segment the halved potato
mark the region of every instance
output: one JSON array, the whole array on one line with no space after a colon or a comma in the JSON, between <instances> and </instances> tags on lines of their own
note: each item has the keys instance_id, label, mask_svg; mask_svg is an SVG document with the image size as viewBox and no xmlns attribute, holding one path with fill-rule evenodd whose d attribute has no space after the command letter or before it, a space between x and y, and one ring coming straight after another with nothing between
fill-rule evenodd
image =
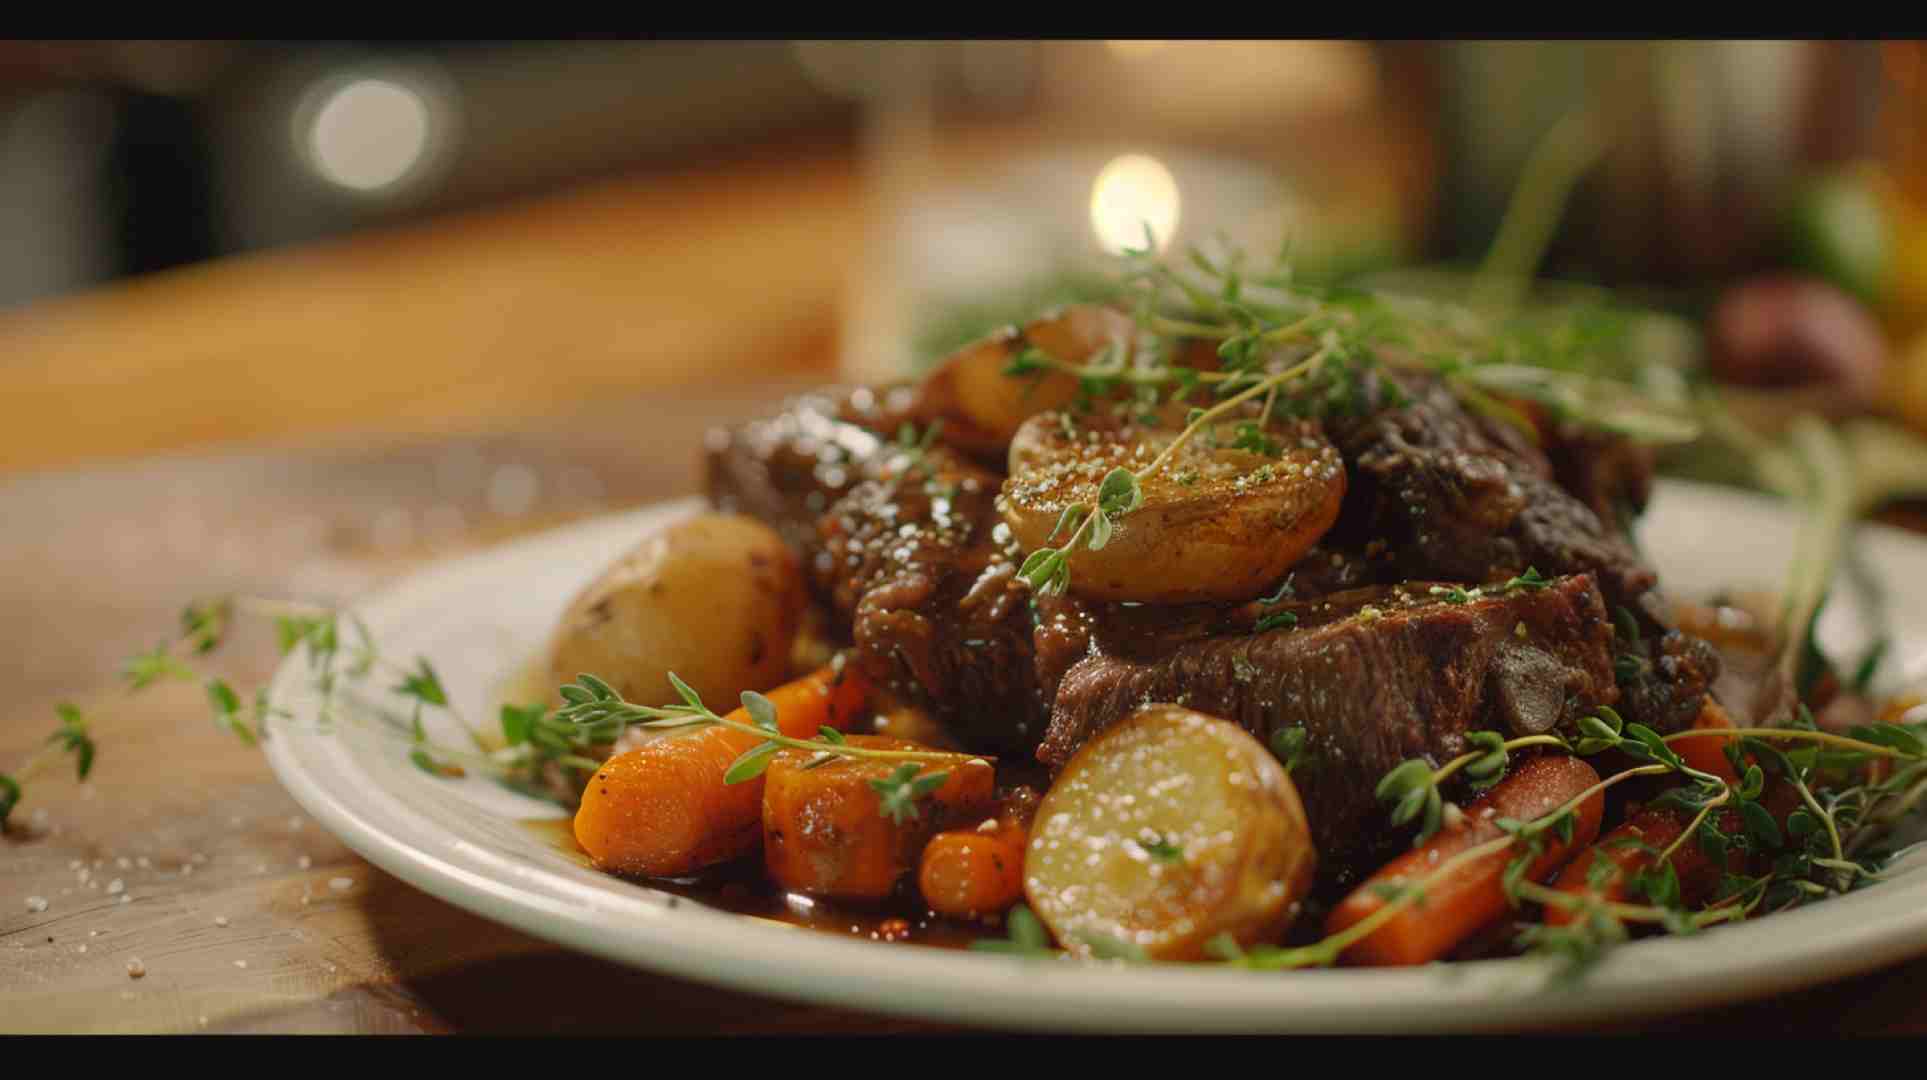
<instances>
[{"instance_id":1,"label":"halved potato","mask_svg":"<svg viewBox=\"0 0 1927 1080\"><path fill-rule=\"evenodd\" d=\"M1041 371L1018 375L1004 373L1013 358L1033 346L1060 362L1079 364L1094 361L1100 351L1114 344L1129 348L1137 336L1137 325L1128 313L1096 305L1072 305L974 342L945 358L934 372L918 386L912 411L928 420L943 419L945 441L975 450L997 451L1007 444L1024 420L1042 411L1063 407L1074 399L1080 386L1076 378L1063 372Z\"/></svg>"},{"instance_id":2,"label":"halved potato","mask_svg":"<svg viewBox=\"0 0 1927 1080\"><path fill-rule=\"evenodd\" d=\"M1094 937L1134 944L1155 960L1199 959L1208 940L1226 932L1244 945L1276 940L1294 919L1313 878L1317 860L1302 802L1286 771L1263 745L1234 724L1172 705L1149 705L1087 744L1065 767L1038 808L1025 858L1025 893L1031 907L1065 949L1088 956Z\"/></svg>"},{"instance_id":3,"label":"halved potato","mask_svg":"<svg viewBox=\"0 0 1927 1080\"><path fill-rule=\"evenodd\" d=\"M1071 591L1090 599L1163 603L1248 599L1264 594L1335 522L1347 485L1341 455L1313 421L1273 421L1238 450L1238 425L1255 423L1251 417L1233 417L1193 436L1158 472L1141 481L1143 504L1114 521L1114 532L1102 550L1077 549L1071 555ZM1018 431L1009 451L1010 472L998 501L1004 520L1025 552L1067 541L1069 528L1051 536L1067 506L1096 504L1101 480L1115 468L1144 469L1185 428L1185 406L1162 408L1151 421L1102 412L1072 418L1053 411L1030 418Z\"/></svg>"}]
</instances>

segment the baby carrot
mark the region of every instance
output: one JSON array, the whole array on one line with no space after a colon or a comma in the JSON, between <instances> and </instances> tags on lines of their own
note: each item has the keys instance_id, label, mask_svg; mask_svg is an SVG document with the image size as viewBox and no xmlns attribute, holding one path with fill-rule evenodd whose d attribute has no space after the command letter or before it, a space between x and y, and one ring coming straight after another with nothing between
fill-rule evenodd
<instances>
[{"instance_id":1,"label":"baby carrot","mask_svg":"<svg viewBox=\"0 0 1927 1080\"><path fill-rule=\"evenodd\" d=\"M1599 782L1598 774L1590 765L1574 757L1547 755L1524 761L1506 778L1466 807L1463 824L1444 830L1423 845L1391 861L1342 901L1327 918L1327 934L1340 933L1378 911L1399 888L1419 881L1444 860L1506 835L1496 821L1502 817L1528 821L1553 812ZM1456 945L1502 917L1508 906L1504 885L1504 870L1517 853L1509 848L1462 865L1442 880L1426 884L1423 896L1344 952L1346 962L1370 965L1419 965L1442 958ZM1575 827L1569 844L1548 833L1546 851L1529 867L1528 876L1538 881L1597 836L1603 812L1603 795L1595 795L1575 809Z\"/></svg>"},{"instance_id":2,"label":"baby carrot","mask_svg":"<svg viewBox=\"0 0 1927 1080\"><path fill-rule=\"evenodd\" d=\"M1612 903L1645 903L1644 898L1633 895L1633 883L1638 873L1654 865L1657 855L1675 842L1693 818L1687 811L1668 807L1648 808L1635 814L1586 852L1573 859L1551 886L1559 891ZM1706 854L1696 839L1689 839L1674 849L1668 859L1677 877L1681 902L1691 908L1710 896L1719 883L1722 867ZM1550 926L1563 926L1579 918L1577 911L1558 904L1547 904L1543 919ZM1595 866L1602 859L1614 867L1594 883ZM1727 832L1737 831L1740 822L1729 816L1722 821ZM1736 868L1741 864L1737 853L1731 857Z\"/></svg>"},{"instance_id":3,"label":"baby carrot","mask_svg":"<svg viewBox=\"0 0 1927 1080\"><path fill-rule=\"evenodd\" d=\"M1688 765L1700 771L1714 775L1730 783L1738 783L1740 778L1725 755L1725 748L1735 739L1708 735L1677 739L1669 744ZM1736 725L1724 708L1709 695L1705 699L1701 710L1690 730L1697 731L1733 730Z\"/></svg>"},{"instance_id":4,"label":"baby carrot","mask_svg":"<svg viewBox=\"0 0 1927 1080\"><path fill-rule=\"evenodd\" d=\"M1004 911L1022 897L1026 830L1015 822L992 818L978 828L945 832L934 837L922 852L918 880L919 890L930 908L941 915L970 919Z\"/></svg>"},{"instance_id":5,"label":"baby carrot","mask_svg":"<svg viewBox=\"0 0 1927 1080\"><path fill-rule=\"evenodd\" d=\"M573 826L577 841L598 867L613 872L646 876L675 876L747 854L760 844L763 777L732 785L724 783L724 774L740 755L762 742L762 737L721 726L711 726L653 741L613 757L597 770L583 793ZM814 738L822 726L845 730L867 702L869 685L852 664L838 673L827 667L771 691L767 696L776 707L780 731L792 738ZM739 708L727 718L751 723L746 711Z\"/></svg>"}]
</instances>

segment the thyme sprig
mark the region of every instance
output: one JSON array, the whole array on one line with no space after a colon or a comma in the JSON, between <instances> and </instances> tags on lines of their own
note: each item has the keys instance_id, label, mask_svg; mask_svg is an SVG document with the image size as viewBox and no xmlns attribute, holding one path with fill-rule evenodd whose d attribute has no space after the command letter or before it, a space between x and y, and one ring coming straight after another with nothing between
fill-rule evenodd
<instances>
[{"instance_id":1,"label":"thyme sprig","mask_svg":"<svg viewBox=\"0 0 1927 1080\"><path fill-rule=\"evenodd\" d=\"M940 751L886 750L852 745L835 729L822 728L814 739L795 738L781 733L775 704L759 692L745 691L740 698L748 722L712 712L696 692L672 672L667 676L683 703L660 707L628 703L617 690L592 674L583 674L559 691L566 704L556 711L557 722L605 732L632 725L650 729L720 726L760 737L761 741L737 757L725 774L725 783L741 783L762 775L778 750L787 748L814 752L804 768L816 767L836 758L915 763L951 764L988 759L981 756ZM914 813L914 801L941 785L941 779L934 785L927 784L933 774L916 779L914 772L907 778L909 793L878 790L884 796L886 817Z\"/></svg>"}]
</instances>

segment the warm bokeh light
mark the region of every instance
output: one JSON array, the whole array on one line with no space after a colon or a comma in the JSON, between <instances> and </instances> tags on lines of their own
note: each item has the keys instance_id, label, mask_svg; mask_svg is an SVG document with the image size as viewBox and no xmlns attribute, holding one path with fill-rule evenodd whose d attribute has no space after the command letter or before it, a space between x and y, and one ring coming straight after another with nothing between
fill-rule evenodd
<instances>
[{"instance_id":1,"label":"warm bokeh light","mask_svg":"<svg viewBox=\"0 0 1927 1080\"><path fill-rule=\"evenodd\" d=\"M1169 169L1156 158L1141 154L1127 154L1111 160L1100 172L1092 188L1090 208L1092 226L1101 247L1112 255L1142 245L1147 225L1159 250L1166 249L1175 233L1179 219L1181 198L1176 181Z\"/></svg>"},{"instance_id":2,"label":"warm bokeh light","mask_svg":"<svg viewBox=\"0 0 1927 1080\"><path fill-rule=\"evenodd\" d=\"M391 80L364 78L345 83L328 94L314 114L305 139L314 166L328 181L358 191L372 191L392 186L410 175L423 161L429 144L432 118L427 100L419 91Z\"/></svg>"}]
</instances>

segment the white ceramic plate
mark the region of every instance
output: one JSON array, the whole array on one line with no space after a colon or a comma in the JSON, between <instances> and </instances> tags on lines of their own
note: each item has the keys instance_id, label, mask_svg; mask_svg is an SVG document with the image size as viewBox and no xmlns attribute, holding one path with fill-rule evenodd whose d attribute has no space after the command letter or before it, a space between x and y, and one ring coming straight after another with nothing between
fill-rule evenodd
<instances>
[{"instance_id":1,"label":"white ceramic plate","mask_svg":"<svg viewBox=\"0 0 1927 1080\"><path fill-rule=\"evenodd\" d=\"M1911 856L1890 881L1816 906L1688 938L1649 940L1620 949L1576 987L1553 990L1536 960L1508 960L1404 970L1327 970L1259 974L1209 966L1130 967L1045 961L873 942L725 913L590 870L518 822L561 813L482 779L436 780L408 764L406 748L360 724L318 731L302 663L295 659L277 675L273 693L297 714L267 742L269 761L296 801L372 863L446 901L544 938L626 964L750 991L897 1014L1015 1028L1099 1031L1419 1031L1514 1028L1656 1013L1769 994L1873 969L1927 951L1927 857ZM502 684L537 652L572 593L651 529L696 507L679 502L547 533L425 572L359 608L387 656L432 658L458 707L472 717L486 717ZM1795 519L1774 502L1714 487L1664 483L1643 528L1643 542L1673 593L1777 584L1791 553ZM1868 559L1886 587L1895 645L1887 675L1919 678L1927 667L1927 543L1891 529L1868 527L1863 535ZM1826 644L1853 650L1864 640L1866 615L1843 586L1821 625Z\"/></svg>"}]
</instances>

